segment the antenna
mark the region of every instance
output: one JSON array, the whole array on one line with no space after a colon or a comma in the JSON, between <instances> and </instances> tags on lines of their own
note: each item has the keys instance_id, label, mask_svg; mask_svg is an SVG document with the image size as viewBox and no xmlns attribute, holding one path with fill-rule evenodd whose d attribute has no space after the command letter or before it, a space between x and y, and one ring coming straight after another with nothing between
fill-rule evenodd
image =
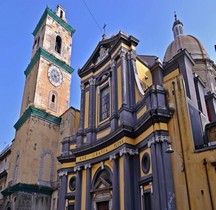
<instances>
[{"instance_id":1,"label":"antenna","mask_svg":"<svg viewBox=\"0 0 216 210\"><path fill-rule=\"evenodd\" d=\"M99 25L96 19L90 9L85 1L86 0L82 0L87 9L91 15L95 23L98 27L101 32L103 33L103 31L101 27Z\"/></svg>"}]
</instances>

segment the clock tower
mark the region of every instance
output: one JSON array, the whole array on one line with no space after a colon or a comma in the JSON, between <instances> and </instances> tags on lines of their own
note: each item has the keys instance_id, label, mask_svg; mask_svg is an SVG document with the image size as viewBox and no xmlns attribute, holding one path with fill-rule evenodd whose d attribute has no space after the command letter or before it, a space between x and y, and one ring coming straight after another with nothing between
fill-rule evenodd
<instances>
[{"instance_id":1,"label":"clock tower","mask_svg":"<svg viewBox=\"0 0 216 210\"><path fill-rule=\"evenodd\" d=\"M56 184L58 180L57 173L59 166L56 158L59 152L61 135L61 123L63 114L69 109L70 99L70 94L71 76L73 69L70 65L72 42L72 37L74 30L66 21L65 11L59 4L55 12L47 7L33 32L34 37L31 60L24 73L26 78L23 97L22 101L20 117L14 126L16 130L15 139L12 146L11 163L8 173L8 180L7 178L8 188L3 192L6 200L6 208L16 209L54 209L57 204L57 189Z\"/></svg>"}]
</instances>

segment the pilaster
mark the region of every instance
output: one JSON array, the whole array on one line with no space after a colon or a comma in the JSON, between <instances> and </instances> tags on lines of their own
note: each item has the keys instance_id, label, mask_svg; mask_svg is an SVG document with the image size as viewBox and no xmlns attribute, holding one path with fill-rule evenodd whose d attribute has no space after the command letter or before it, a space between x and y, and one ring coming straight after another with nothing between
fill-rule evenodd
<instances>
[{"instance_id":1,"label":"pilaster","mask_svg":"<svg viewBox=\"0 0 216 210\"><path fill-rule=\"evenodd\" d=\"M81 90L81 95L80 110L80 119L78 132L77 141L77 147L80 147L83 143L83 138L84 128L84 124L85 108L85 86L82 82L80 86Z\"/></svg>"},{"instance_id":2,"label":"pilaster","mask_svg":"<svg viewBox=\"0 0 216 210\"><path fill-rule=\"evenodd\" d=\"M133 189L134 184L134 180L132 175L133 167L132 163L133 157L136 154L138 154L138 151L136 150L131 149L127 148L122 148L124 149L120 150L120 156L123 156L124 158L124 202L125 210L128 210L135 209L134 206L134 197L132 196L130 196L134 194L134 187Z\"/></svg>"},{"instance_id":3,"label":"pilaster","mask_svg":"<svg viewBox=\"0 0 216 210\"><path fill-rule=\"evenodd\" d=\"M114 60L112 60L110 65L112 74L111 82L112 98L112 105L111 103L112 107L111 124L111 129L112 131L117 129L118 123L118 98L117 83L117 81L118 83L117 78L116 61Z\"/></svg>"},{"instance_id":4,"label":"pilaster","mask_svg":"<svg viewBox=\"0 0 216 210\"><path fill-rule=\"evenodd\" d=\"M58 173L58 175L60 179L60 184L59 195L58 210L65 209L65 198L67 190L67 173L66 171L62 171Z\"/></svg>"},{"instance_id":5,"label":"pilaster","mask_svg":"<svg viewBox=\"0 0 216 210\"><path fill-rule=\"evenodd\" d=\"M86 210L91 210L92 208L92 207L91 200L92 202L91 191L90 193L91 189L91 164L86 164L84 167L84 168L86 171Z\"/></svg>"},{"instance_id":6,"label":"pilaster","mask_svg":"<svg viewBox=\"0 0 216 210\"><path fill-rule=\"evenodd\" d=\"M175 204L175 196L173 183L173 179L171 165L171 159L170 154L167 154L166 151L167 145L171 143L171 140L169 136L160 136L160 135L152 138L148 143L148 147L150 147L152 160L153 185L153 200L157 200L159 202L153 202L152 205L154 210L158 210L165 209L175 210L176 209Z\"/></svg>"},{"instance_id":7,"label":"pilaster","mask_svg":"<svg viewBox=\"0 0 216 210\"><path fill-rule=\"evenodd\" d=\"M74 169L74 170L76 173L76 184L75 199L75 210L80 210L81 208L82 188L82 172L81 167L77 166Z\"/></svg>"},{"instance_id":8,"label":"pilaster","mask_svg":"<svg viewBox=\"0 0 216 210\"><path fill-rule=\"evenodd\" d=\"M113 165L113 201L112 199L113 205L113 209L120 209L120 197L119 180L119 161L118 156L114 154L115 155L111 155L109 159L112 161Z\"/></svg>"}]
</instances>

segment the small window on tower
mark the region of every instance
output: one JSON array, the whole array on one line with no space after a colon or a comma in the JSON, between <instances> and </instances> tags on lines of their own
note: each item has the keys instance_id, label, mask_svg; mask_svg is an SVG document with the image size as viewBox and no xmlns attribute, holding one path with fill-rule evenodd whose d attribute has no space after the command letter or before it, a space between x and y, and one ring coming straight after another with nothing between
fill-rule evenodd
<instances>
[{"instance_id":1,"label":"small window on tower","mask_svg":"<svg viewBox=\"0 0 216 210\"><path fill-rule=\"evenodd\" d=\"M55 47L55 51L59 53L60 55L61 51L62 40L60 36L57 36L56 39Z\"/></svg>"},{"instance_id":2,"label":"small window on tower","mask_svg":"<svg viewBox=\"0 0 216 210\"><path fill-rule=\"evenodd\" d=\"M48 108L54 111L57 111L58 95L58 94L55 90L51 90L49 94L49 99Z\"/></svg>"},{"instance_id":3,"label":"small window on tower","mask_svg":"<svg viewBox=\"0 0 216 210\"><path fill-rule=\"evenodd\" d=\"M55 103L55 95L53 93L52 97L51 101L53 102L51 103Z\"/></svg>"},{"instance_id":4,"label":"small window on tower","mask_svg":"<svg viewBox=\"0 0 216 210\"><path fill-rule=\"evenodd\" d=\"M63 16L63 11L61 9L60 13L60 17L62 20Z\"/></svg>"}]
</instances>

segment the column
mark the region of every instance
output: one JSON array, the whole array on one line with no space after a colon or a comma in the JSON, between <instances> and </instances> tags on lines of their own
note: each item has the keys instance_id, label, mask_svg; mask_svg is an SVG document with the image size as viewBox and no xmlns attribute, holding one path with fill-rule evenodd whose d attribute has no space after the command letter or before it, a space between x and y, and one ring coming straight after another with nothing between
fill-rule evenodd
<instances>
[{"instance_id":1,"label":"column","mask_svg":"<svg viewBox=\"0 0 216 210\"><path fill-rule=\"evenodd\" d=\"M92 208L92 204L91 199L92 201L91 188L91 164L86 164L84 167L86 171L86 210L91 210Z\"/></svg>"},{"instance_id":2,"label":"column","mask_svg":"<svg viewBox=\"0 0 216 210\"><path fill-rule=\"evenodd\" d=\"M117 79L117 75L116 64L115 60L112 60L110 65L112 74L111 81L112 98L112 108L111 125L111 129L112 131L117 129L118 123L118 92L117 87L118 89L117 82L118 82Z\"/></svg>"},{"instance_id":3,"label":"column","mask_svg":"<svg viewBox=\"0 0 216 210\"><path fill-rule=\"evenodd\" d=\"M74 169L74 170L76 173L76 184L75 199L75 210L81 210L81 201L82 185L82 171L80 167L78 166L77 165Z\"/></svg>"},{"instance_id":4,"label":"column","mask_svg":"<svg viewBox=\"0 0 216 210\"><path fill-rule=\"evenodd\" d=\"M93 139L93 133L95 133L95 116L96 102L96 98L95 81L97 81L93 78L92 78L90 79L89 80L90 87L89 94L90 94L89 97L89 113L88 117L89 117L88 125L87 142L90 143L96 139Z\"/></svg>"},{"instance_id":5,"label":"column","mask_svg":"<svg viewBox=\"0 0 216 210\"><path fill-rule=\"evenodd\" d=\"M128 84L128 74L127 70L126 55L126 50L122 49L121 48L120 55L121 62L122 72L122 99L123 105L128 105L129 99Z\"/></svg>"},{"instance_id":6,"label":"column","mask_svg":"<svg viewBox=\"0 0 216 210\"><path fill-rule=\"evenodd\" d=\"M65 209L65 198L67 190L67 172L65 171L61 171L58 175L60 178L60 184L59 195L58 206L58 210Z\"/></svg>"},{"instance_id":7,"label":"column","mask_svg":"<svg viewBox=\"0 0 216 210\"><path fill-rule=\"evenodd\" d=\"M134 169L132 163L131 165L131 161L133 161L133 156L132 158L130 157L134 155L139 153L138 152L132 149L126 148L122 148L124 149L120 150L120 156L124 156L124 202L125 210L128 210L135 209L134 202L134 187L133 189L134 184L133 173L132 173Z\"/></svg>"},{"instance_id":8,"label":"column","mask_svg":"<svg viewBox=\"0 0 216 210\"><path fill-rule=\"evenodd\" d=\"M120 111L120 118L121 124L132 127L134 124L134 120L133 113L132 109L128 109L130 108L130 99L129 101L130 95L129 83L128 74L128 68L126 58L126 52L128 52L124 49L122 49L120 50L120 54L122 73L122 108Z\"/></svg>"},{"instance_id":9,"label":"column","mask_svg":"<svg viewBox=\"0 0 216 210\"><path fill-rule=\"evenodd\" d=\"M77 146L80 147L82 145L83 141L84 124L85 108L85 86L82 82L80 86L81 90L81 95L80 110L80 120L78 132L77 141Z\"/></svg>"},{"instance_id":10,"label":"column","mask_svg":"<svg viewBox=\"0 0 216 210\"><path fill-rule=\"evenodd\" d=\"M170 137L168 136L163 136L159 135L152 138L148 143L148 145L151 149L152 164L153 184L153 200L157 200L159 202L153 202L151 207L155 210L167 209L174 210L176 209L175 204L175 196L173 182L173 178L172 174L170 154L166 153L167 144L171 143Z\"/></svg>"},{"instance_id":11,"label":"column","mask_svg":"<svg viewBox=\"0 0 216 210\"><path fill-rule=\"evenodd\" d=\"M113 205L113 209L115 210L116 208L116 210L120 209L120 198L119 194L120 196L119 183L119 160L116 155L112 155L111 157L110 155L110 160L112 161L113 165L113 181L112 186L113 184L113 197L112 195L113 201L112 199Z\"/></svg>"},{"instance_id":12,"label":"column","mask_svg":"<svg viewBox=\"0 0 216 210\"><path fill-rule=\"evenodd\" d=\"M128 57L127 55L128 61L128 69L129 79L128 77L129 83L129 100L130 106L134 106L135 104L135 77L134 72L137 72L136 65L136 56L133 51L129 52L128 53Z\"/></svg>"}]
</instances>

